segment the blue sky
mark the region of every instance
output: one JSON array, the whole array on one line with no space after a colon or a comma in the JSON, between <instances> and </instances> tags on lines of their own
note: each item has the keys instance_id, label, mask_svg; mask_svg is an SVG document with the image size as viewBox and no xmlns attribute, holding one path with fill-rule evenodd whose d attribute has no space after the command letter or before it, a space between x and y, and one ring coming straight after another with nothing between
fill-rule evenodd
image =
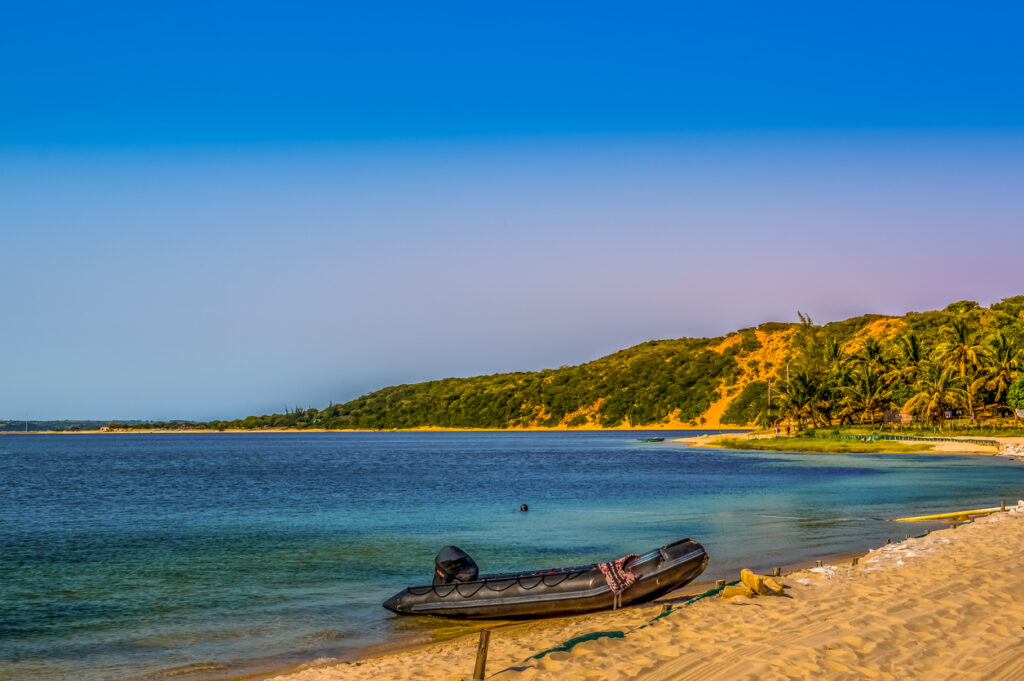
<instances>
[{"instance_id":1,"label":"blue sky","mask_svg":"<svg viewBox=\"0 0 1024 681\"><path fill-rule=\"evenodd\" d=\"M650 338L716 334L805 311L818 319L932 308L963 297L986 303L1024 291L1017 254L1024 215L1024 102L1021 10L1009 4L978 7L932 3L644 5L521 3L511 6L392 4L358 8L336 3L95 4L28 3L9 9L0 29L0 338L0 418L213 418L340 401L391 383L577 363Z\"/></svg>"}]
</instances>

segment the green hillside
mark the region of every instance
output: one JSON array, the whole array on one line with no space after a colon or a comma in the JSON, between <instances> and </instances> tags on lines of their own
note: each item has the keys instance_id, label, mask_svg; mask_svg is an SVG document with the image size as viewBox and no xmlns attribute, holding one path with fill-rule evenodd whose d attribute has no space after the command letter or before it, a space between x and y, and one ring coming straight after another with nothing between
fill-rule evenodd
<instances>
[{"instance_id":1,"label":"green hillside","mask_svg":"<svg viewBox=\"0 0 1024 681\"><path fill-rule=\"evenodd\" d=\"M586 427L650 427L739 426L768 421L768 381L773 383L772 417L786 416L813 425L874 421L891 409L916 409L927 420L939 409L972 409L985 418L1008 413L1005 397L1021 369L1024 328L1024 296L1016 296L986 308L968 300L955 303L940 311L909 313L899 318L872 314L818 326L802 314L799 323L767 323L722 337L650 341L584 364L540 371L445 379L383 388L342 404L195 426L234 429L282 428L379 429L430 427L465 428ZM929 386L939 396L923 397Z\"/></svg>"}]
</instances>

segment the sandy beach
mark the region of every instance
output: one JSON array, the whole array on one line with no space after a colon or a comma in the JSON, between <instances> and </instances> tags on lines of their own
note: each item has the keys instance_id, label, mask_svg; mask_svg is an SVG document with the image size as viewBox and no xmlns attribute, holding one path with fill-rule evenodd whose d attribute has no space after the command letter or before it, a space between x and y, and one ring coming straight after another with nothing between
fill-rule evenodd
<instances>
[{"instance_id":1,"label":"sandy beach","mask_svg":"<svg viewBox=\"0 0 1024 681\"><path fill-rule=\"evenodd\" d=\"M1024 448L1024 437L987 436L982 439L994 441L997 445L991 445L969 442L967 437L951 437L948 441L920 443L915 452L905 451L900 453L943 454L968 454L993 456L1005 451L1008 445L1014 448ZM713 434L674 439L669 442L681 443L694 447L722 447L722 441L737 437L735 434ZM774 439L770 433L753 435L739 435L744 438L770 440ZM793 443L793 451L799 451L799 438L779 438L778 441L789 441ZM914 442L899 443L914 446Z\"/></svg>"},{"instance_id":2,"label":"sandy beach","mask_svg":"<svg viewBox=\"0 0 1024 681\"><path fill-rule=\"evenodd\" d=\"M969 523L877 548L851 564L824 565L787 574L785 596L706 598L652 621L663 610L660 604L589 616L495 627L491 637L487 678L503 681L536 681L551 679L671 681L689 679L733 681L743 679L1024 679L1021 646L1024 636L1024 505ZM471 678L478 637L471 636L342 664L323 661L277 679L281 681L446 680ZM601 631L623 631L622 638L601 638L580 643L569 651L550 653L538 660L530 657L574 637ZM894 525L893 536L915 531L914 525Z\"/></svg>"}]
</instances>

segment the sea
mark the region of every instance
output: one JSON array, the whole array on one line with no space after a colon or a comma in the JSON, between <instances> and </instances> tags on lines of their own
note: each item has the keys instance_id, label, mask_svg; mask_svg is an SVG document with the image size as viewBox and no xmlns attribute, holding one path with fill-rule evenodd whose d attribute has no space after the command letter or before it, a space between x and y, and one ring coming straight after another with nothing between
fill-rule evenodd
<instances>
[{"instance_id":1,"label":"sea","mask_svg":"<svg viewBox=\"0 0 1024 681\"><path fill-rule=\"evenodd\" d=\"M641 443L636 438L653 435L675 438L706 432L603 432L81 434L0 436L0 678L5 681L214 679L275 671L308 660L352 659L372 646L450 635L459 627L441 619L396 617L379 604L405 586L430 583L434 554L449 543L469 551L485 572L557 567L606 560L691 537L704 544L712 558L702 579L733 578L742 566L762 570L870 548L938 524L892 524L890 518L1011 503L1024 495L1024 464L980 456L761 453L691 448L682 443Z\"/></svg>"}]
</instances>

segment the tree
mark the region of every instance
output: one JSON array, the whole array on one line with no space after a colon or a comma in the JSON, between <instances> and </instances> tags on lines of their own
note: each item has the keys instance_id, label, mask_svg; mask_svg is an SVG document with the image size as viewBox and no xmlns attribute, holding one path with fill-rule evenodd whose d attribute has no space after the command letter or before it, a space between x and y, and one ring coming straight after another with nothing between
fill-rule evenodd
<instances>
[{"instance_id":1,"label":"tree","mask_svg":"<svg viewBox=\"0 0 1024 681\"><path fill-rule=\"evenodd\" d=\"M910 396L910 392L920 376L921 367L925 360L926 354L917 334L911 333L896 339L894 346L894 353L889 364L889 369L885 377L886 381L892 388L893 401L897 404L904 404Z\"/></svg>"},{"instance_id":2,"label":"tree","mask_svg":"<svg viewBox=\"0 0 1024 681\"><path fill-rule=\"evenodd\" d=\"M955 369L934 364L929 364L924 367L922 375L915 387L915 393L908 401L905 406L908 411L919 414L935 421L942 432L946 411L951 410L963 401L965 394L965 390L959 386Z\"/></svg>"},{"instance_id":3,"label":"tree","mask_svg":"<svg viewBox=\"0 0 1024 681\"><path fill-rule=\"evenodd\" d=\"M983 389L992 393L993 405L1002 404L1003 399L1021 368L1021 349L1017 341L1009 339L1003 331L997 331L988 341L985 355L983 359L984 363L983 370L974 383L975 390Z\"/></svg>"},{"instance_id":4,"label":"tree","mask_svg":"<svg viewBox=\"0 0 1024 681\"><path fill-rule=\"evenodd\" d=\"M878 340L874 338L868 338L860 349L854 354L853 359L855 365L862 369L866 369L875 372L887 370L890 360L886 357L882 347Z\"/></svg>"},{"instance_id":5,"label":"tree","mask_svg":"<svg viewBox=\"0 0 1024 681\"><path fill-rule=\"evenodd\" d=\"M1005 298L1001 301L990 306L991 310L1005 313L1012 318L1020 318L1024 313L1024 296L1013 296L1015 297Z\"/></svg>"},{"instance_id":6,"label":"tree","mask_svg":"<svg viewBox=\"0 0 1024 681\"><path fill-rule=\"evenodd\" d=\"M981 366L984 355L984 348L977 343L977 336L971 330L964 318L955 318L951 324L941 330L941 340L934 353L935 359L945 367L953 369L959 373L972 421L975 415L972 396L972 381L968 381L968 375L973 375L977 369Z\"/></svg>"},{"instance_id":7,"label":"tree","mask_svg":"<svg viewBox=\"0 0 1024 681\"><path fill-rule=\"evenodd\" d=\"M864 422L865 417L869 417L872 425L874 425L876 412L882 410L890 403L888 390L880 374L868 366L855 370L851 375L851 382L845 389L846 396L852 409L860 415L860 423Z\"/></svg>"},{"instance_id":8,"label":"tree","mask_svg":"<svg viewBox=\"0 0 1024 681\"><path fill-rule=\"evenodd\" d=\"M820 400L820 410L825 421L831 423L833 417L838 416L842 422L848 415L846 411L840 410L844 388L849 385L851 368L851 358L842 350L840 342L835 337L831 336L825 339L822 349L823 381L819 390Z\"/></svg>"},{"instance_id":9,"label":"tree","mask_svg":"<svg viewBox=\"0 0 1024 681\"><path fill-rule=\"evenodd\" d=\"M813 377L802 371L793 375L781 392L782 416L796 419L798 428L802 428L805 421L810 421L812 425L818 425L819 419L823 416L820 403L820 385Z\"/></svg>"},{"instance_id":10,"label":"tree","mask_svg":"<svg viewBox=\"0 0 1024 681\"><path fill-rule=\"evenodd\" d=\"M1011 385L1008 391L1007 398L1007 403L1009 407L1015 410L1015 416L1019 421L1018 410L1024 410L1024 375L1020 375Z\"/></svg>"}]
</instances>

